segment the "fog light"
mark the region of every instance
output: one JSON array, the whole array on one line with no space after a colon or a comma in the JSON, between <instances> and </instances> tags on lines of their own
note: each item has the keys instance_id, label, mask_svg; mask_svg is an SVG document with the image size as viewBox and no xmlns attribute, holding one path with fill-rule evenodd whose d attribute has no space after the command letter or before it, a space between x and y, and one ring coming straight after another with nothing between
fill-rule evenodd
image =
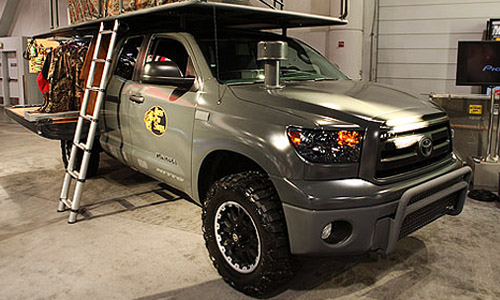
<instances>
[{"instance_id":1,"label":"fog light","mask_svg":"<svg viewBox=\"0 0 500 300\"><path fill-rule=\"evenodd\" d=\"M330 223L324 227L322 231L321 237L323 240L327 240L330 236L332 231L332 223Z\"/></svg>"},{"instance_id":2,"label":"fog light","mask_svg":"<svg viewBox=\"0 0 500 300\"><path fill-rule=\"evenodd\" d=\"M352 235L352 226L349 222L345 221L335 221L330 223L323 228L321 236L324 242L334 245L335 244L340 244L348 240Z\"/></svg>"}]
</instances>

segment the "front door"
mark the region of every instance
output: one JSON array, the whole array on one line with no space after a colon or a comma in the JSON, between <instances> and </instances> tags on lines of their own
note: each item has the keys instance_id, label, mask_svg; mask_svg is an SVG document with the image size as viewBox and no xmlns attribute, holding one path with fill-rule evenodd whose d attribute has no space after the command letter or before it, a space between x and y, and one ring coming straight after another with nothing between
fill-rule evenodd
<instances>
[{"instance_id":1,"label":"front door","mask_svg":"<svg viewBox=\"0 0 500 300\"><path fill-rule=\"evenodd\" d=\"M128 97L131 115L129 126L132 138L134 163L138 170L184 191L188 192L191 188L191 156L192 138L197 92L191 89L174 86L143 83L127 86L124 97ZM195 76L193 64L181 38L177 38L173 35L156 35L151 38L144 63L156 61L171 61L177 63L182 77L191 77Z\"/></svg>"}]
</instances>

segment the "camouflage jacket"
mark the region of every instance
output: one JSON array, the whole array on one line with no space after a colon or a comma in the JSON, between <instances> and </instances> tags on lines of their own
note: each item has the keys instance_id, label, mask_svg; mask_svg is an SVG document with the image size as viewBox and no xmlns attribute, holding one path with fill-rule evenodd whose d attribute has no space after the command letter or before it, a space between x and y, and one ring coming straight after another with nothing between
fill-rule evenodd
<instances>
[{"instance_id":1,"label":"camouflage jacket","mask_svg":"<svg viewBox=\"0 0 500 300\"><path fill-rule=\"evenodd\" d=\"M71 43L63 45L53 50L47 79L50 84L50 90L40 110L41 112L50 113L79 110L81 93L84 91L83 82L79 77L81 72L88 46L79 42L77 43Z\"/></svg>"}]
</instances>

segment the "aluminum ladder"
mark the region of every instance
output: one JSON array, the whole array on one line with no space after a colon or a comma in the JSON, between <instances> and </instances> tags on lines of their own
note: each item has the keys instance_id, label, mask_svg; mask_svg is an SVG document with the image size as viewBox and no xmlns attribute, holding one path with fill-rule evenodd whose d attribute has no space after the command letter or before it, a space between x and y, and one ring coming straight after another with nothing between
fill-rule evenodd
<instances>
[{"instance_id":1,"label":"aluminum ladder","mask_svg":"<svg viewBox=\"0 0 500 300\"><path fill-rule=\"evenodd\" d=\"M259 2L260 2L268 7L272 9L275 9L284 10L284 5L285 7L284 0L259 0Z\"/></svg>"},{"instance_id":2,"label":"aluminum ladder","mask_svg":"<svg viewBox=\"0 0 500 300\"><path fill-rule=\"evenodd\" d=\"M69 209L70 213L68 223L72 224L76 222L77 215L79 211L81 198L83 189L83 185L86 179L87 171L98 125L99 114L101 109L112 61L114 47L116 43L119 26L119 20L114 20L113 30L106 30L104 22L101 22L87 80L83 99L76 128L70 156L60 196L60 200L58 208L58 212L62 212ZM99 58L103 35L111 35L106 57L105 59ZM97 63L104 63L103 71L99 86L93 86L96 70ZM87 110L91 92L97 92L97 95L92 115L87 114ZM77 172L75 168L75 162L78 154L78 149L83 150L83 156L80 167ZM86 121L90 122L87 138L85 143L82 142L82 133L84 125ZM76 181L75 187L71 199L70 196L70 187L73 180Z\"/></svg>"}]
</instances>

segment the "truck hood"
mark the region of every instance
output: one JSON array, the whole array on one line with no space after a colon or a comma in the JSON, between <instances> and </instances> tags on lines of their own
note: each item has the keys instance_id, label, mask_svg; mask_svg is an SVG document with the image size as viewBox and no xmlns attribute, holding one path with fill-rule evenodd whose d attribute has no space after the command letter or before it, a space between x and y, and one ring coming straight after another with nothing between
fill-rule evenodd
<instances>
[{"instance_id":1,"label":"truck hood","mask_svg":"<svg viewBox=\"0 0 500 300\"><path fill-rule=\"evenodd\" d=\"M302 82L295 82L287 83L283 89L267 90L261 84L247 85L234 85L230 87L234 94L240 99L299 114L303 111L311 113L318 113L344 121L348 121L345 117L381 123L405 124L422 121L422 117L432 114L444 115L442 109L431 101L424 99L416 94L385 85L347 80L338 81Z\"/></svg>"}]
</instances>

